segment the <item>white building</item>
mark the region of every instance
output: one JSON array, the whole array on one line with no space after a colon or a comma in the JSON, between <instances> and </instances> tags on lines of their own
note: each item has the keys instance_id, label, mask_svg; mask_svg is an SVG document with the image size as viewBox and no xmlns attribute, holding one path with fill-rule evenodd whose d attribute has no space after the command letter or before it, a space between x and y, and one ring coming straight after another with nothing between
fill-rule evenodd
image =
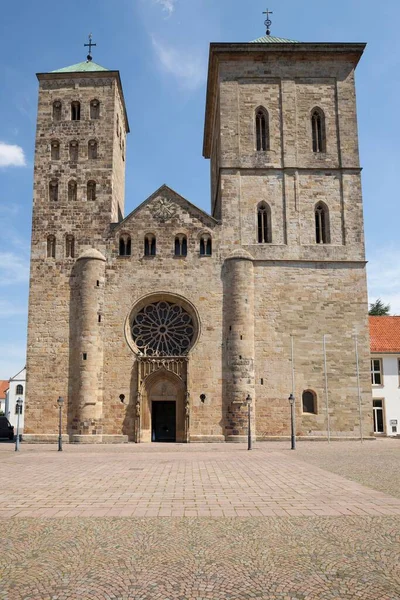
<instances>
[{"instance_id":1,"label":"white building","mask_svg":"<svg viewBox=\"0 0 400 600\"><path fill-rule=\"evenodd\" d=\"M13 377L10 378L8 391L6 397L5 410L5 414L9 421L15 428L16 433L17 421L17 407L16 402L19 397L23 400L22 411L20 414L20 419L19 423L20 431L22 434L24 425L25 401L26 373L26 369L25 367Z\"/></svg>"},{"instance_id":2,"label":"white building","mask_svg":"<svg viewBox=\"0 0 400 600\"><path fill-rule=\"evenodd\" d=\"M0 380L0 414L3 413L5 414L5 406L7 394L7 389L8 391L9 384L8 380Z\"/></svg>"},{"instance_id":3,"label":"white building","mask_svg":"<svg viewBox=\"0 0 400 600\"><path fill-rule=\"evenodd\" d=\"M371 361L371 376L373 396L373 410L374 430L375 434L391 436L400 435L400 316L383 316L381 317L370 317Z\"/></svg>"}]
</instances>

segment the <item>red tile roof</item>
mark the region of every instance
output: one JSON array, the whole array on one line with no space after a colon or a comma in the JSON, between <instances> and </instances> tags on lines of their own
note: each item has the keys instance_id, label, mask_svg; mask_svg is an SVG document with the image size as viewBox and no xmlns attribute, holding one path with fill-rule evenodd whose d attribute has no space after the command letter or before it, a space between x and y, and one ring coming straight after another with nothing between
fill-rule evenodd
<instances>
[{"instance_id":1,"label":"red tile roof","mask_svg":"<svg viewBox=\"0 0 400 600\"><path fill-rule=\"evenodd\" d=\"M0 398L3 399L5 398L5 393L9 386L9 381L7 380L0 380Z\"/></svg>"},{"instance_id":2,"label":"red tile roof","mask_svg":"<svg viewBox=\"0 0 400 600\"><path fill-rule=\"evenodd\" d=\"M370 348L371 352L375 352L400 353L400 316L369 316L370 338Z\"/></svg>"}]
</instances>

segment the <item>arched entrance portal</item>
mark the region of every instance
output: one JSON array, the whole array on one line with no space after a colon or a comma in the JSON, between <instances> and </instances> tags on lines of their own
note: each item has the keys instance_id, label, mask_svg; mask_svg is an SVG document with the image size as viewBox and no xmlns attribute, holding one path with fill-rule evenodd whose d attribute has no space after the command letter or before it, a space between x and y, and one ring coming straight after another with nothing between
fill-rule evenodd
<instances>
[{"instance_id":1,"label":"arched entrance portal","mask_svg":"<svg viewBox=\"0 0 400 600\"><path fill-rule=\"evenodd\" d=\"M142 396L141 427L140 441L147 442L187 442L188 425L187 421L186 394L185 386L180 378L165 369L161 369L148 377L144 383Z\"/></svg>"}]
</instances>

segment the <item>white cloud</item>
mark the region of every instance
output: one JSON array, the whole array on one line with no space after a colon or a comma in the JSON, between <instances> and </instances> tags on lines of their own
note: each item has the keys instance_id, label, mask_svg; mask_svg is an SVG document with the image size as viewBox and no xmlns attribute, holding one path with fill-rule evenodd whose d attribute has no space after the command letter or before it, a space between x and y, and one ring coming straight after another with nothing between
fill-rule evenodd
<instances>
[{"instance_id":1,"label":"white cloud","mask_svg":"<svg viewBox=\"0 0 400 600\"><path fill-rule=\"evenodd\" d=\"M18 283L24 283L28 281L29 277L29 261L27 257L21 254L21 255L11 252L0 252L0 285L14 285Z\"/></svg>"},{"instance_id":2,"label":"white cloud","mask_svg":"<svg viewBox=\"0 0 400 600\"><path fill-rule=\"evenodd\" d=\"M379 298L386 304L390 304L391 308L391 314L395 314L400 315L400 248L394 244L374 249L368 256L369 262L367 269L368 273L369 301L372 302Z\"/></svg>"},{"instance_id":3,"label":"white cloud","mask_svg":"<svg viewBox=\"0 0 400 600\"><path fill-rule=\"evenodd\" d=\"M0 142L0 167L19 166L26 166L25 156L23 150L20 146L16 145L8 144L4 142Z\"/></svg>"},{"instance_id":4,"label":"white cloud","mask_svg":"<svg viewBox=\"0 0 400 600\"><path fill-rule=\"evenodd\" d=\"M154 0L156 4L162 5L161 6L164 12L166 12L168 17L170 17L174 11L177 0Z\"/></svg>"},{"instance_id":5,"label":"white cloud","mask_svg":"<svg viewBox=\"0 0 400 600\"><path fill-rule=\"evenodd\" d=\"M160 42L152 37L153 46L162 68L165 72L172 75L180 82L182 86L188 89L195 89L202 85L205 80L206 72L205 65L202 57L198 56L193 56L186 52L180 52L175 48Z\"/></svg>"}]
</instances>

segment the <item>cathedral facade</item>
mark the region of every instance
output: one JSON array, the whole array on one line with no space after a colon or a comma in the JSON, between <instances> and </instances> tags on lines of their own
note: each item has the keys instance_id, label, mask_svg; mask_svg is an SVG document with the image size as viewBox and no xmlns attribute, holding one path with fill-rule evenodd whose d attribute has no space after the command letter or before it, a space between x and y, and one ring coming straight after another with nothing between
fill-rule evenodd
<instances>
[{"instance_id":1,"label":"cathedral facade","mask_svg":"<svg viewBox=\"0 0 400 600\"><path fill-rule=\"evenodd\" d=\"M58 435L58 396L63 397L63 435L72 442L237 441L246 440L250 402L253 435L259 440L285 438L290 435L289 393L294 393L297 435L302 438L349 438L372 434L368 320L361 183L357 131L354 73L364 49L364 44L299 43L266 36L251 43L211 44L210 51L203 154L211 163L211 210L209 215L165 185L128 215L124 217L125 146L129 126L119 72L105 69L91 60L39 76L39 98L35 162L28 340L25 438L34 441L53 441Z\"/></svg>"}]
</instances>

